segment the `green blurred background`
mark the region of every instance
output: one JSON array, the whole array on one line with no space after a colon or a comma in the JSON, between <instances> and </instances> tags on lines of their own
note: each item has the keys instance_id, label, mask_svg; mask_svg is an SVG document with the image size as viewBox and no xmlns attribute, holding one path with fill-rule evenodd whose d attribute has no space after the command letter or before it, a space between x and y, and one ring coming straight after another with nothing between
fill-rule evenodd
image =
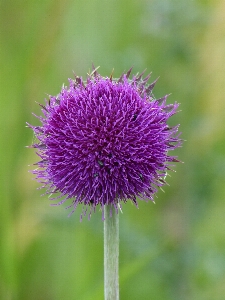
<instances>
[{"instance_id":1,"label":"green blurred background","mask_svg":"<svg viewBox=\"0 0 225 300\"><path fill-rule=\"evenodd\" d=\"M158 191L156 204L140 202L139 211L129 203L123 206L123 212L120 216L120 299L195 300L222 300L225 296L225 204L224 200L225 188L225 138L224 134L225 90L225 1L221 0L88 0L82 1L60 0L56 1L12 0L0 0L0 91L1 129L0 157L1 161L0 196L0 300L56 300L63 299L96 300L103 299L103 224L100 211L93 215L89 222L86 218L80 223L80 208L68 219L68 211L62 207L50 207L47 196L42 197L28 165L38 161L34 152L24 146L32 144L33 132L25 127L25 121L38 126L38 121L31 113L40 114L40 108L34 101L44 103L45 94L55 95L59 92L63 83L67 84L67 77L73 77L73 71L85 77L93 61L96 66L101 66L100 73L105 76L110 74L113 68L116 77L133 65L135 73L147 68L147 72L153 71L152 80L161 76L153 92L157 98L172 92L168 102L179 101L181 112L171 119L171 125L179 123L185 143L176 153L184 163L176 166L176 171L168 180L170 187L165 186L165 193Z\"/></svg>"}]
</instances>

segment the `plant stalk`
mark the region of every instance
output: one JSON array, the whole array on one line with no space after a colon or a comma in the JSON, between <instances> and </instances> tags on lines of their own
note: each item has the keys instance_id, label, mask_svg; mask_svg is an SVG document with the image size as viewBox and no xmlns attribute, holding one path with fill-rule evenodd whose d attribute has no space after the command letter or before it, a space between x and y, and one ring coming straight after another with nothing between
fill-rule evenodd
<instances>
[{"instance_id":1,"label":"plant stalk","mask_svg":"<svg viewBox=\"0 0 225 300\"><path fill-rule=\"evenodd\" d=\"M119 300L119 285L118 270L119 264L118 260L119 256L119 215L116 211L114 207L109 205L104 205L104 218L105 216L104 225L104 290L105 300Z\"/></svg>"}]
</instances>

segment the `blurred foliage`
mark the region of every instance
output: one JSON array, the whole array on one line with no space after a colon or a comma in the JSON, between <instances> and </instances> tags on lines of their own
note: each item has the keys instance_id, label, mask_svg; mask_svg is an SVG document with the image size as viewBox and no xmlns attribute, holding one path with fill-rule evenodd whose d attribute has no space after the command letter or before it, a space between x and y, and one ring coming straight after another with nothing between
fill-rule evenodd
<instances>
[{"instance_id":1,"label":"blurred foliage","mask_svg":"<svg viewBox=\"0 0 225 300\"><path fill-rule=\"evenodd\" d=\"M181 123L182 136L187 142L175 152L184 163L176 166L176 172L168 180L170 187L165 187L165 194L159 190L155 204L140 202L139 210L130 204L123 205L123 213L120 217L120 299L207 300L223 300L225 292L225 224L224 220L225 138L224 134L225 90L225 2L221 0L159 0L91 0L81 1L59 0L36 1L32 0L0 0L0 68L1 140L0 147L1 169L0 192L0 298L6 300L38 300L77 299L86 300L103 299L103 225L100 212L93 215L90 221L79 222L80 208L68 219L68 212L61 207L50 207L46 196L40 197L41 193L29 170L37 158L34 152L24 147L32 143L33 136L31 130L25 128L25 121L38 125L38 121L31 113L40 114L40 109L35 101L43 103L47 93L54 95L58 93L63 82L67 85L67 78L73 76L72 70L85 77L93 61L96 66L101 65L101 75L109 75L114 67L115 76L133 66L136 73L146 68L148 72L153 71L153 79L161 75L155 89L155 96L159 97L171 92L169 102L179 101L182 112L173 117L172 123Z\"/></svg>"}]
</instances>

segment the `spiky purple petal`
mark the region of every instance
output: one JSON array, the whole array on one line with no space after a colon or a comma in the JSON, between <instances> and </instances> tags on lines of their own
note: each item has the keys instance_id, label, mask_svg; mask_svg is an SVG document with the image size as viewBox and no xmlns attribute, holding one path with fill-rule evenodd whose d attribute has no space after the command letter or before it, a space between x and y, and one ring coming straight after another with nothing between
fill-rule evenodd
<instances>
[{"instance_id":1,"label":"spiky purple petal","mask_svg":"<svg viewBox=\"0 0 225 300\"><path fill-rule=\"evenodd\" d=\"M59 192L63 199L60 204L71 198L73 210L80 203L94 211L97 204L102 207L106 204L114 206L117 210L121 201L125 202L129 199L137 205L137 198L153 201L153 196L157 188L165 184L165 177L170 166L170 162L177 162L177 157L168 155L168 150L173 150L180 146L181 142L177 134L178 126L170 128L167 123L168 119L177 111L178 103L166 105L167 96L156 100L151 93L156 81L147 86L150 75L142 79L143 74L134 76L129 80L131 69L117 80L101 77L93 65L93 71L84 83L81 77L76 76L75 80L69 79L70 87L63 87L59 95L55 97L51 96L45 106L41 105L44 117L39 117L42 126L31 126L39 142L32 145L38 149L38 154L41 159L38 163L39 168L33 171L39 181L43 182L49 193Z\"/></svg>"}]
</instances>

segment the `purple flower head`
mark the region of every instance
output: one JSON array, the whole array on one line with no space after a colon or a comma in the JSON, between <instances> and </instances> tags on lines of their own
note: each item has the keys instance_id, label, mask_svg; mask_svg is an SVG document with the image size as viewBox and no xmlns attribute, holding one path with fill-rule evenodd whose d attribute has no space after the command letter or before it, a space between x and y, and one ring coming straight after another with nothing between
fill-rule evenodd
<instances>
[{"instance_id":1,"label":"purple flower head","mask_svg":"<svg viewBox=\"0 0 225 300\"><path fill-rule=\"evenodd\" d=\"M168 150L173 150L181 145L181 141L178 135L178 126L169 127L167 120L177 111L178 103L166 105L167 95L159 99L154 98L152 91L156 81L148 85L147 82L151 75L143 79L143 73L129 78L132 69L118 79L109 78L100 76L95 69L87 78L85 82L79 76L69 80L69 87L63 87L60 93L56 97L50 96L45 106L41 105L44 117L39 117L43 126L34 126L30 125L39 141L31 146L37 149L37 155L42 159L37 163L38 169L32 171L50 194L59 193L59 197L63 199L57 205L64 203L67 199L72 199L71 207L75 210L78 204L83 204L83 215L90 207L90 214L99 205L102 209L105 204L114 206L117 211L121 203L130 200L137 206L137 198L153 201L153 196L157 189L166 183L165 178L172 162L178 162L177 157L168 155Z\"/></svg>"}]
</instances>

